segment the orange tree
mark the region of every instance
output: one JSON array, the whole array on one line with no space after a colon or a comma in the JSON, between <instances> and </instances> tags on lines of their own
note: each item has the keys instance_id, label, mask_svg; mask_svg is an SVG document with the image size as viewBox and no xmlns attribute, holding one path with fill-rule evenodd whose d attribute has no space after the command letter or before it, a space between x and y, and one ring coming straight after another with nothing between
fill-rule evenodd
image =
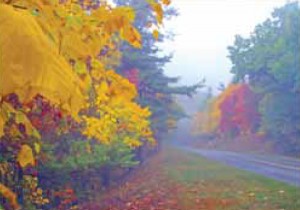
<instances>
[{"instance_id":1,"label":"orange tree","mask_svg":"<svg viewBox=\"0 0 300 210\"><path fill-rule=\"evenodd\" d=\"M248 134L257 130L260 122L260 118L258 110L258 97L250 88L247 84L230 84L221 94L207 101L207 105L203 111L197 113L195 117L195 133L206 134L216 133L229 135Z\"/></svg>"}]
</instances>

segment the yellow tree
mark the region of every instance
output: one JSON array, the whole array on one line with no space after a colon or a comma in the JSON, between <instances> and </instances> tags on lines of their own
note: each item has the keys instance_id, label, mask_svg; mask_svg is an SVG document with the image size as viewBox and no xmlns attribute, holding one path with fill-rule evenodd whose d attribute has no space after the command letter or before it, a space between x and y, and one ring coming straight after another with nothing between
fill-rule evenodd
<instances>
[{"instance_id":1,"label":"yellow tree","mask_svg":"<svg viewBox=\"0 0 300 210\"><path fill-rule=\"evenodd\" d=\"M45 1L1 1L8 4L1 4L1 27L1 31L7 31L1 34L1 46L3 53L1 60L1 79L0 88L2 102L8 94L16 93L22 103L26 103L38 94L43 96L67 112L72 113L74 118L78 119L77 114L81 108L91 106L86 104L95 100L103 95L101 88L106 80L108 88L117 90L116 85L122 87L122 84L114 84L114 82L122 82L126 85L130 86L126 80L118 77L114 71L106 72L105 65L107 60L99 58L99 53L103 48L116 50L119 40L126 40L135 47L141 47L141 37L137 30L131 25L135 18L134 12L130 7L111 8L108 4L104 4L89 12L83 9L81 5L72 1L61 3L57 1L43 0ZM132 108L134 97L127 97L123 95L135 95L134 86L124 91L119 91L106 96L125 100L127 106ZM5 109L4 103L1 103L0 128L2 135L4 125L10 110ZM98 96L88 100L87 93L97 88ZM98 107L105 105L98 100ZM92 65L87 63L88 59L92 60ZM149 113L145 112L144 117L148 117ZM83 1L87 3L91 1Z\"/></svg>"},{"instance_id":2,"label":"yellow tree","mask_svg":"<svg viewBox=\"0 0 300 210\"><path fill-rule=\"evenodd\" d=\"M111 62L116 63L111 57L120 58L121 53L118 49L118 43L124 40L128 42L134 47L141 48L141 36L137 30L132 24L135 18L135 12L129 7L112 7L104 1L92 9L87 6L95 6L92 1L83 1L83 4L68 0L62 2L58 0L30 0L26 1L10 0L0 0L0 51L1 55L0 66L0 137L4 135L5 128L13 116L18 125L22 124L26 127L25 131L30 135L39 136L26 116L27 110L22 107L16 107L6 101L9 94L16 94L22 105L26 104L37 95L41 95L65 113L70 115L79 122L84 124L82 132L89 137L98 139L100 143L110 143L118 136L124 143L132 147L136 147L142 145L141 138L154 143L148 118L151 114L147 108L143 108L134 102L136 94L135 87L112 70L107 69ZM33 162L33 155L24 157L22 151L26 148L28 152L32 153L32 148L22 141L22 146L16 159L24 167ZM162 21L162 12L153 0L150 4L156 13L158 20ZM24 135L16 127L14 135ZM39 152L39 146L36 146L34 154Z\"/></svg>"}]
</instances>

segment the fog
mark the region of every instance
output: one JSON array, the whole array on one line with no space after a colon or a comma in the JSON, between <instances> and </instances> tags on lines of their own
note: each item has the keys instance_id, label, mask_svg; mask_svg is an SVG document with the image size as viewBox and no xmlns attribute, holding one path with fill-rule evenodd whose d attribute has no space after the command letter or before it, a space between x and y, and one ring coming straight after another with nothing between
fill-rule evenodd
<instances>
[{"instance_id":1,"label":"fog","mask_svg":"<svg viewBox=\"0 0 300 210\"><path fill-rule=\"evenodd\" d=\"M189 84L194 83L205 77L207 81L207 85L216 89L220 82L227 84L231 81L230 69L232 65L227 57L227 47L233 43L235 34L239 34L245 36L249 36L251 32L257 24L262 22L270 16L275 7L279 7L285 4L286 0L212 0L208 1L200 0L172 0L173 7L178 8L179 16L165 23L166 30L171 31L177 35L174 40L163 44L163 48L165 52L174 52L174 57L172 62L166 67L166 73L171 76L181 76L181 84Z\"/></svg>"}]
</instances>

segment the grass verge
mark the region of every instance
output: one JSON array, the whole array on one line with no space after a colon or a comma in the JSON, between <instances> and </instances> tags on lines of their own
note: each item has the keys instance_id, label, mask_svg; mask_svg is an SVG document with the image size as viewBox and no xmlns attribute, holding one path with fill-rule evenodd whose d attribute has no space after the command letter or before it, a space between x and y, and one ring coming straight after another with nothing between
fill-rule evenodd
<instances>
[{"instance_id":1,"label":"grass verge","mask_svg":"<svg viewBox=\"0 0 300 210\"><path fill-rule=\"evenodd\" d=\"M300 189L265 177L248 172L223 165L214 161L207 160L196 154L191 154L187 152L171 148L164 151L165 169L169 177L187 186L189 190L186 194L182 195L182 201L185 205L185 209L233 209L270 210L274 209L296 210L300 210Z\"/></svg>"},{"instance_id":2,"label":"grass verge","mask_svg":"<svg viewBox=\"0 0 300 210\"><path fill-rule=\"evenodd\" d=\"M159 154L154 157L146 164L140 167L124 184L101 195L95 193L95 198L93 202L85 204L81 209L98 210L300 210L300 189L286 184L251 173L223 165L213 161L208 160L199 156L167 145Z\"/></svg>"}]
</instances>

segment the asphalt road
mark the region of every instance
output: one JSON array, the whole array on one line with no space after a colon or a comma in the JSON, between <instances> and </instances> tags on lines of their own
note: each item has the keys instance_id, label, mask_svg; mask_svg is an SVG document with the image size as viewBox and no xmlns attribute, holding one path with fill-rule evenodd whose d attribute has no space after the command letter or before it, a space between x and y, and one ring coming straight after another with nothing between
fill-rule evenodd
<instances>
[{"instance_id":1,"label":"asphalt road","mask_svg":"<svg viewBox=\"0 0 300 210\"><path fill-rule=\"evenodd\" d=\"M278 156L271 156L257 155L245 154L233 152L212 150L208 150L198 149L187 147L180 147L187 151L198 154L206 158L214 160L238 168L256 173L271 178L288 183L288 184L300 187L300 160L293 158Z\"/></svg>"},{"instance_id":2,"label":"asphalt road","mask_svg":"<svg viewBox=\"0 0 300 210\"><path fill-rule=\"evenodd\" d=\"M215 160L224 164L245 170L250 171L257 174L280 181L296 186L300 187L300 160L295 158L279 156L256 155L252 154L247 154L234 152L213 150L208 150L193 148L187 146L183 143L186 139L190 140L194 138L197 139L197 137L192 136L190 132L192 125L192 121L189 119L185 119L178 122L178 127L172 134L170 138L176 142L173 144L180 148L190 152L198 154L208 159Z\"/></svg>"}]
</instances>

